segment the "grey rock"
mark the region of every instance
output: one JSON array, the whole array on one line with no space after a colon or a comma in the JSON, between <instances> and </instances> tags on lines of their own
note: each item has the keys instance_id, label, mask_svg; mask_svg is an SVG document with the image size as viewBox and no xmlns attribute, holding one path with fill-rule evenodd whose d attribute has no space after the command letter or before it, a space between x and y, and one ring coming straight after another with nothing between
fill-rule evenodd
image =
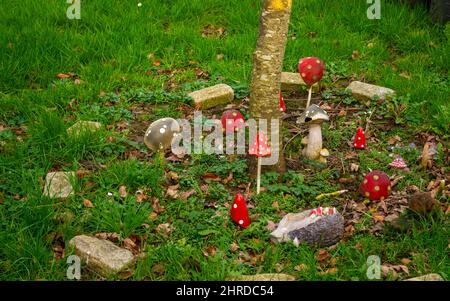
<instances>
[{"instance_id":1,"label":"grey rock","mask_svg":"<svg viewBox=\"0 0 450 301\"><path fill-rule=\"evenodd\" d=\"M220 105L227 104L233 101L234 97L234 93L233 89L229 86L225 84L220 84L213 86L196 91L189 94L193 101L193 105L197 108L202 109L208 109Z\"/></svg>"},{"instance_id":2,"label":"grey rock","mask_svg":"<svg viewBox=\"0 0 450 301\"><path fill-rule=\"evenodd\" d=\"M101 123L92 121L78 121L73 125L69 128L67 129L67 133L70 135L78 135L86 131L94 132L95 131L101 128Z\"/></svg>"},{"instance_id":3,"label":"grey rock","mask_svg":"<svg viewBox=\"0 0 450 301\"><path fill-rule=\"evenodd\" d=\"M300 213L294 214L290 213L283 217L278 226L271 234L272 241L281 242L292 241L297 245L304 243L311 245L316 245L320 247L326 247L334 245L342 239L344 231L344 219L342 215L337 212L331 215L324 215L313 218L310 217L311 210L307 210Z\"/></svg>"},{"instance_id":4,"label":"grey rock","mask_svg":"<svg viewBox=\"0 0 450 301\"><path fill-rule=\"evenodd\" d=\"M74 191L71 182L71 180L75 178L75 172L51 172L46 175L44 191L43 194L51 198L66 198L74 194Z\"/></svg>"},{"instance_id":5,"label":"grey rock","mask_svg":"<svg viewBox=\"0 0 450 301\"><path fill-rule=\"evenodd\" d=\"M429 274L425 275L413 278L403 280L406 281L446 281L438 274Z\"/></svg>"},{"instance_id":6,"label":"grey rock","mask_svg":"<svg viewBox=\"0 0 450 301\"><path fill-rule=\"evenodd\" d=\"M229 277L225 280L230 281L295 281L295 277L292 276L287 274L275 274L265 273L267 274L246 275L237 276Z\"/></svg>"},{"instance_id":7,"label":"grey rock","mask_svg":"<svg viewBox=\"0 0 450 301\"><path fill-rule=\"evenodd\" d=\"M354 81L348 86L346 90L350 90L355 98L361 100L373 100L377 96L382 99L385 99L387 96L395 94L395 91L391 89L383 87L365 83L357 81Z\"/></svg>"},{"instance_id":8,"label":"grey rock","mask_svg":"<svg viewBox=\"0 0 450 301\"><path fill-rule=\"evenodd\" d=\"M135 261L135 258L129 250L118 247L110 241L96 238L91 236L83 235L73 237L69 242L69 245L74 248L76 255L80 257L83 262L85 262L88 268L100 274L105 277L115 275L121 272L124 272L132 267Z\"/></svg>"}]
</instances>

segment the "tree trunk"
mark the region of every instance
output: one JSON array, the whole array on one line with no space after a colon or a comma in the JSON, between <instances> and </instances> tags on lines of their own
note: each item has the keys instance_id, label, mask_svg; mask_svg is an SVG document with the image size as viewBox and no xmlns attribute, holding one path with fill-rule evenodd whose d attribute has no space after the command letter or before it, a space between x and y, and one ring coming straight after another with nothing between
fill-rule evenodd
<instances>
[{"instance_id":1,"label":"tree trunk","mask_svg":"<svg viewBox=\"0 0 450 301\"><path fill-rule=\"evenodd\" d=\"M259 37L258 38L256 49L253 55L253 67L250 100L250 110L251 118L256 120L263 119L267 120L267 138L270 139L272 152L278 151L279 157L278 162L274 165L265 166L270 170L280 172L285 172L285 163L282 146L283 145L281 132L282 126L282 114L279 109L279 99L281 75L288 31L292 0L262 0L262 11L260 19ZM272 119L279 119L279 123L278 140L272 141L272 134L277 134L275 128L273 133L270 125ZM250 170L256 170L256 160L251 160Z\"/></svg>"}]
</instances>

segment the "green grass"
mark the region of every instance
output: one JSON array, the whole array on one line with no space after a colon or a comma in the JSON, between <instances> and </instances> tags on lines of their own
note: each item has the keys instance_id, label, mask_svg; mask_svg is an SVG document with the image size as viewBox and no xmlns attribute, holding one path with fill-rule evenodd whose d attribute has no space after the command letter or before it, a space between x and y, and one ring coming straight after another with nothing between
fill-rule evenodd
<instances>
[{"instance_id":1,"label":"green grass","mask_svg":"<svg viewBox=\"0 0 450 301\"><path fill-rule=\"evenodd\" d=\"M321 203L313 199L320 193L355 187L336 181L348 175L335 166L328 168L312 166L310 170L286 172L279 183L277 174L265 173L261 182L268 191L252 198L254 222L247 230L240 230L229 220L228 209L235 192L245 190L241 186L250 181L246 160L197 155L186 165L175 163L160 166L148 157L128 158L131 151L147 152L145 146L130 139L131 123L150 121L163 117L182 117L186 112L187 92L220 82L232 84L239 99L248 96L253 52L257 38L260 1L181 0L167 1L82 1L81 20L67 20L65 13L68 6L63 0L36 1L0 0L0 125L5 128L0 133L0 219L0 280L65 280L67 266L64 260L54 259L54 245L63 241L69 256L68 241L75 235L85 233L116 232L121 244L126 237L138 236L145 255L137 263L133 280L222 280L231 275L282 271L303 280L366 280L367 256L379 255L384 263L399 264L402 258L411 258L410 276L433 272L449 278L448 241L448 216L441 214L431 219L417 220L407 234L386 228L378 237L366 232L374 224L371 217L362 219L354 236L329 251L335 263L317 261L318 248L270 243L267 222L280 220L279 211L271 205L277 200L281 211L293 212L319 205L343 207L343 203L357 195L323 199ZM382 19L367 20L365 1L295 0L283 70L296 71L299 57L319 56L328 64L321 95L331 103L370 109L395 125L389 132L374 126L372 131L382 143L359 155L360 172L354 178L358 182L369 169L383 169L389 162L386 140L399 134L405 142L423 132L440 136L441 142L435 164L446 173L450 117L449 94L450 27L433 26L424 8L403 6L396 1L382 1ZM78 178L75 184L75 195L62 202L42 197L42 180L50 170L74 171L84 169L87 164L95 166L87 176ZM335 80L355 78L397 90L397 97L381 105L361 103L345 93ZM361 112L349 117L338 117L332 127L324 126L324 139L332 154L343 147L354 132L357 121L368 117ZM398 192L413 184L424 190L435 176L416 167L397 186ZM97 120L107 127L97 132L70 138L65 131L78 120ZM165 196L166 186L176 184L166 175L170 170L179 174L180 191L196 190L187 200ZM227 184L212 182L202 191L203 175L208 172L225 179L232 171L233 179ZM412 167L420 153L420 149L397 150ZM224 34L203 37L202 33L209 24L214 29L225 28ZM81 83L75 84L74 79L56 79L57 73L74 73ZM299 141L295 140L285 149L289 155L298 152ZM164 210L151 219L155 197ZM136 203L138 189L144 190L149 199L142 203ZM169 235L155 229L165 222L173 228ZM124 184L129 196L121 198L117 190ZM83 272L84 279L97 279L98 275ZM88 198L95 207L86 209L82 202ZM129 127L119 132L118 123L129 122ZM142 103L148 111L135 116ZM336 274L322 273L335 266ZM442 196L439 201L448 205L448 198ZM207 74L207 79L197 75L199 70ZM356 59L351 58L353 51L360 52Z\"/></svg>"}]
</instances>

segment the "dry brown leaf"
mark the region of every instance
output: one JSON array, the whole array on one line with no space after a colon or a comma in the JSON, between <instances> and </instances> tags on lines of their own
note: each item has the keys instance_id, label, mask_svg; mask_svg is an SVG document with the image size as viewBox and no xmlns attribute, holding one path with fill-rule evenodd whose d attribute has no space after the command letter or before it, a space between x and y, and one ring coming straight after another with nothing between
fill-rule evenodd
<instances>
[{"instance_id":1,"label":"dry brown leaf","mask_svg":"<svg viewBox=\"0 0 450 301\"><path fill-rule=\"evenodd\" d=\"M239 248L239 246L235 240L231 245L230 247L230 251L232 252L236 252Z\"/></svg>"},{"instance_id":2,"label":"dry brown leaf","mask_svg":"<svg viewBox=\"0 0 450 301\"><path fill-rule=\"evenodd\" d=\"M84 202L83 203L84 207L89 208L94 208L94 206L92 202L90 200L86 199L82 201Z\"/></svg>"},{"instance_id":3,"label":"dry brown leaf","mask_svg":"<svg viewBox=\"0 0 450 301\"><path fill-rule=\"evenodd\" d=\"M309 270L309 267L305 264L300 264L294 267L295 272L296 271L301 272Z\"/></svg>"},{"instance_id":4,"label":"dry brown leaf","mask_svg":"<svg viewBox=\"0 0 450 301\"><path fill-rule=\"evenodd\" d=\"M181 200L186 200L192 195L196 193L195 189L194 189L180 193L178 198Z\"/></svg>"},{"instance_id":5,"label":"dry brown leaf","mask_svg":"<svg viewBox=\"0 0 450 301\"><path fill-rule=\"evenodd\" d=\"M180 185L178 184L174 185L168 187L166 192L166 196L172 197L173 198L177 198L178 196L178 190Z\"/></svg>"},{"instance_id":6,"label":"dry brown leaf","mask_svg":"<svg viewBox=\"0 0 450 301\"><path fill-rule=\"evenodd\" d=\"M273 221L269 220L267 223L266 229L271 232L272 232L276 229L276 225Z\"/></svg>"},{"instance_id":7,"label":"dry brown leaf","mask_svg":"<svg viewBox=\"0 0 450 301\"><path fill-rule=\"evenodd\" d=\"M121 198L125 198L127 195L126 186L123 185L119 187L119 195Z\"/></svg>"},{"instance_id":8,"label":"dry brown leaf","mask_svg":"<svg viewBox=\"0 0 450 301\"><path fill-rule=\"evenodd\" d=\"M272 203L272 207L278 210L279 209L279 205L278 201L276 201Z\"/></svg>"},{"instance_id":9,"label":"dry brown leaf","mask_svg":"<svg viewBox=\"0 0 450 301\"><path fill-rule=\"evenodd\" d=\"M156 197L153 201L152 205L153 211L157 214L164 212L165 210L164 208L160 206L159 201L158 197L157 199Z\"/></svg>"},{"instance_id":10,"label":"dry brown leaf","mask_svg":"<svg viewBox=\"0 0 450 301\"><path fill-rule=\"evenodd\" d=\"M126 238L123 242L124 248L129 250L134 253L135 252L137 251L138 247L135 242L131 239L130 238Z\"/></svg>"},{"instance_id":11,"label":"dry brown leaf","mask_svg":"<svg viewBox=\"0 0 450 301\"><path fill-rule=\"evenodd\" d=\"M136 201L139 203L141 203L148 199L148 196L143 192L139 192L141 193L138 193L136 197Z\"/></svg>"},{"instance_id":12,"label":"dry brown leaf","mask_svg":"<svg viewBox=\"0 0 450 301\"><path fill-rule=\"evenodd\" d=\"M402 260L401 258L401 263L405 265L409 265L412 261L412 260L407 258L403 258Z\"/></svg>"},{"instance_id":13,"label":"dry brown leaf","mask_svg":"<svg viewBox=\"0 0 450 301\"><path fill-rule=\"evenodd\" d=\"M398 135L394 135L396 136L393 136L388 139L388 143L389 145L393 145L402 140Z\"/></svg>"},{"instance_id":14,"label":"dry brown leaf","mask_svg":"<svg viewBox=\"0 0 450 301\"><path fill-rule=\"evenodd\" d=\"M59 79L71 78L75 75L71 73L59 73L55 76Z\"/></svg>"},{"instance_id":15,"label":"dry brown leaf","mask_svg":"<svg viewBox=\"0 0 450 301\"><path fill-rule=\"evenodd\" d=\"M156 218L158 217L158 214L155 212L151 212L149 215L149 219L153 221L157 219Z\"/></svg>"},{"instance_id":16,"label":"dry brown leaf","mask_svg":"<svg viewBox=\"0 0 450 301\"><path fill-rule=\"evenodd\" d=\"M322 275L331 274L336 274L338 272L338 268L337 267L333 267L333 268L328 269L323 272L319 273Z\"/></svg>"},{"instance_id":17,"label":"dry brown leaf","mask_svg":"<svg viewBox=\"0 0 450 301\"><path fill-rule=\"evenodd\" d=\"M316 257L316 258L318 262L322 262L330 258L331 256L331 254L325 249L320 249Z\"/></svg>"},{"instance_id":18,"label":"dry brown leaf","mask_svg":"<svg viewBox=\"0 0 450 301\"><path fill-rule=\"evenodd\" d=\"M217 247L213 245L210 245L206 247L207 248L203 250L203 255L206 257L211 257L209 256L214 257L216 255L217 251Z\"/></svg>"},{"instance_id":19,"label":"dry brown leaf","mask_svg":"<svg viewBox=\"0 0 450 301\"><path fill-rule=\"evenodd\" d=\"M203 180L208 181L220 182L221 180L221 178L217 175L213 173L207 173L203 175Z\"/></svg>"},{"instance_id":20,"label":"dry brown leaf","mask_svg":"<svg viewBox=\"0 0 450 301\"><path fill-rule=\"evenodd\" d=\"M355 249L360 250L358 251L362 251L362 249L363 249L361 244L358 242L355 244Z\"/></svg>"},{"instance_id":21,"label":"dry brown leaf","mask_svg":"<svg viewBox=\"0 0 450 301\"><path fill-rule=\"evenodd\" d=\"M159 233L169 235L173 230L170 223L163 223L165 224L161 224L156 227L156 231Z\"/></svg>"}]
</instances>

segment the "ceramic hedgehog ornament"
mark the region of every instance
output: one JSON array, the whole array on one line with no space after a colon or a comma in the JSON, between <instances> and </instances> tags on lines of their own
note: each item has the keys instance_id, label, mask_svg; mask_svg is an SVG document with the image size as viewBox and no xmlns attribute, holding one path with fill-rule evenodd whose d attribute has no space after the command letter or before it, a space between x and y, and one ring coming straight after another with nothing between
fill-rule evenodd
<instances>
[{"instance_id":1,"label":"ceramic hedgehog ornament","mask_svg":"<svg viewBox=\"0 0 450 301\"><path fill-rule=\"evenodd\" d=\"M326 121L329 121L329 117L327 113L321 108L317 105L313 104L304 111L297 120L297 124L305 124L309 126L309 133L308 137L302 140L302 144L306 145L302 152L305 157L311 160L320 161L318 162L326 163L326 159L329 155L328 149L322 148L322 141L321 124Z\"/></svg>"},{"instance_id":2,"label":"ceramic hedgehog ornament","mask_svg":"<svg viewBox=\"0 0 450 301\"><path fill-rule=\"evenodd\" d=\"M344 231L344 217L334 208L325 208L319 207L319 208L307 210L296 214L290 213L283 217L278 226L271 234L272 241L277 242L284 242L291 241L297 246L302 243L306 243L310 245L317 245L320 247L327 247L335 244L342 239Z\"/></svg>"}]
</instances>

